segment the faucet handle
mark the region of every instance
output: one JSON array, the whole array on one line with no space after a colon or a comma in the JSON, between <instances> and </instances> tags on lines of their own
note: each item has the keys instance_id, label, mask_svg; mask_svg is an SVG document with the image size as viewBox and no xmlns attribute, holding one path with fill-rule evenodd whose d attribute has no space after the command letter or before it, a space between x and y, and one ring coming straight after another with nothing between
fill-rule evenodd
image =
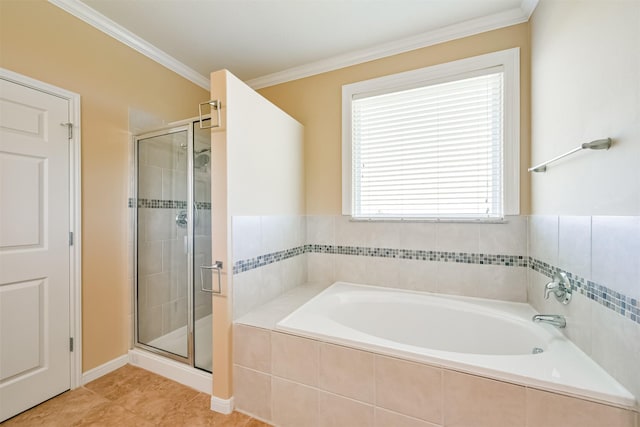
<instances>
[{"instance_id":1,"label":"faucet handle","mask_svg":"<svg viewBox=\"0 0 640 427\"><path fill-rule=\"evenodd\" d=\"M545 286L544 295L545 299L549 299L549 295L553 292L556 296L558 291L563 292L560 290L560 286L559 282L555 281L554 277L554 281L548 282Z\"/></svg>"},{"instance_id":2,"label":"faucet handle","mask_svg":"<svg viewBox=\"0 0 640 427\"><path fill-rule=\"evenodd\" d=\"M557 300L561 303L565 305L569 303L571 299L572 292L571 285L567 276L565 272L556 272L553 277L553 281L546 283L544 293L545 299L549 299L549 294L553 292Z\"/></svg>"}]
</instances>

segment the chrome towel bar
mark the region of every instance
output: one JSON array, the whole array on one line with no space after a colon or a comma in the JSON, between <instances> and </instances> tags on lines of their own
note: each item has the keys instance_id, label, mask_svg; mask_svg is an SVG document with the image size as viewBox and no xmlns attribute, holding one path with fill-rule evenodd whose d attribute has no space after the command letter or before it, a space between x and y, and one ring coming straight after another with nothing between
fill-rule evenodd
<instances>
[{"instance_id":1,"label":"chrome towel bar","mask_svg":"<svg viewBox=\"0 0 640 427\"><path fill-rule=\"evenodd\" d=\"M611 146L612 142L611 138L604 138L606 139L595 140L581 145L567 152L552 159L535 166L528 169L529 172L545 172L547 168L547 165L581 150L588 149L599 150L604 149L608 150Z\"/></svg>"},{"instance_id":2,"label":"chrome towel bar","mask_svg":"<svg viewBox=\"0 0 640 427\"><path fill-rule=\"evenodd\" d=\"M202 291L211 293L216 294L222 294L221 283L221 275L223 267L223 263L220 261L215 261L214 265L207 266L201 265L200 267L201 289ZM213 289L213 283L212 285L212 289L205 288L204 281L203 270L209 270L216 271L217 275L218 283L218 290Z\"/></svg>"}]
</instances>

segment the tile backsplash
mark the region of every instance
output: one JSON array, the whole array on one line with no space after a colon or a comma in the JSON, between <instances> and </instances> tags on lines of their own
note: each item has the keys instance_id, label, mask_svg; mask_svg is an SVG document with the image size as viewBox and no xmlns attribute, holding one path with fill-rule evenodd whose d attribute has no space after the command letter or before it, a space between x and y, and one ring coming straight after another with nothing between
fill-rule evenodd
<instances>
[{"instance_id":1,"label":"tile backsplash","mask_svg":"<svg viewBox=\"0 0 640 427\"><path fill-rule=\"evenodd\" d=\"M640 312L638 312L640 296L640 217L630 216L625 217L609 216L530 216L529 221L529 252L531 268L541 270L535 267L547 263L547 269L559 269L568 273L580 292L590 299L620 314L634 322L640 323ZM530 295L530 302L537 302L535 295ZM552 276L548 273L543 272L548 277Z\"/></svg>"},{"instance_id":2,"label":"tile backsplash","mask_svg":"<svg viewBox=\"0 0 640 427\"><path fill-rule=\"evenodd\" d=\"M342 216L239 216L232 219L234 274L234 318L241 315L296 285L306 282L330 284L338 280L391 287L520 301L526 301L527 253L526 217L513 216L500 224L453 224L421 222L356 222Z\"/></svg>"},{"instance_id":3,"label":"tile backsplash","mask_svg":"<svg viewBox=\"0 0 640 427\"><path fill-rule=\"evenodd\" d=\"M307 260L309 281L331 283L338 280L406 289L521 301L526 301L526 255L527 248L526 217L509 216L502 224L413 222L380 222L352 221L346 216L308 216L307 221Z\"/></svg>"},{"instance_id":4,"label":"tile backsplash","mask_svg":"<svg viewBox=\"0 0 640 427\"><path fill-rule=\"evenodd\" d=\"M540 312L562 314L567 318L567 327L563 331L572 341L635 395L640 397L640 373L637 368L640 364L640 216L535 216L529 216L529 244L530 266L528 284L528 302ZM574 289L572 300L566 307L557 303L554 298L544 299L544 287L555 270L561 270L568 273Z\"/></svg>"},{"instance_id":5,"label":"tile backsplash","mask_svg":"<svg viewBox=\"0 0 640 427\"><path fill-rule=\"evenodd\" d=\"M639 217L513 216L498 224L411 222L378 222L352 221L342 216L242 216L233 218L234 274L239 276L266 267L280 274L274 264L304 261L305 265L295 278L303 281L328 284L340 280L393 287L527 302L527 267L549 277L558 269L567 272L577 290L593 301L613 310L635 322L640 321L637 310L640 278L640 223ZM281 281L290 282L289 277L281 277ZM281 288L288 289L293 285L288 283Z\"/></svg>"},{"instance_id":6,"label":"tile backsplash","mask_svg":"<svg viewBox=\"0 0 640 427\"><path fill-rule=\"evenodd\" d=\"M232 221L233 281L233 317L237 318L283 293L307 281L307 265L303 250L306 238L306 217L290 215L288 216L233 216Z\"/></svg>"}]
</instances>

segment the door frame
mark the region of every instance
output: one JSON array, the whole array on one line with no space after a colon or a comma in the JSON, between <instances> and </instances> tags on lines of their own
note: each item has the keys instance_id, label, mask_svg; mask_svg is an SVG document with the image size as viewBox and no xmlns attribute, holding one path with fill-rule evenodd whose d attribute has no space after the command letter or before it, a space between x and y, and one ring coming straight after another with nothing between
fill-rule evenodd
<instances>
[{"instance_id":1,"label":"door frame","mask_svg":"<svg viewBox=\"0 0 640 427\"><path fill-rule=\"evenodd\" d=\"M70 358L71 363L70 370L71 374L70 383L71 390L82 385L82 319L81 315L82 279L82 274L81 197L81 99L79 94L58 87L17 73L0 67L0 78L67 100L69 104L69 115L73 130L72 136L69 147L69 179L69 216L70 220L69 228L73 235L73 245L69 245L70 257L69 273L70 283L69 303L70 311L70 325L69 336L73 338L74 348Z\"/></svg>"}]
</instances>

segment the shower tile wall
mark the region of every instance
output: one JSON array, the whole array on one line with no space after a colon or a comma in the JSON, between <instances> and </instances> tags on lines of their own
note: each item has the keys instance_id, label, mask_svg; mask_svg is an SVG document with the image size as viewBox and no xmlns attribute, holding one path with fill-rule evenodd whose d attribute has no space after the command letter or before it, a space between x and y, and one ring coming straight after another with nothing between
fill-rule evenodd
<instances>
[{"instance_id":1,"label":"shower tile wall","mask_svg":"<svg viewBox=\"0 0 640 427\"><path fill-rule=\"evenodd\" d=\"M573 292L572 301L566 307L558 303L552 297L546 301L543 296L544 287L550 280L548 276L538 271L529 270L529 302L540 312L562 314L567 318L567 328L562 331L578 346L634 394L640 397L640 319L638 315L640 296L640 217L634 216L621 217L611 216L531 216L529 231L529 253L532 261L536 259L571 274L571 279L582 287Z\"/></svg>"},{"instance_id":2,"label":"shower tile wall","mask_svg":"<svg viewBox=\"0 0 640 427\"><path fill-rule=\"evenodd\" d=\"M186 150L180 147L184 139L177 139L168 144L166 140L155 143L140 143L139 156L138 233L138 267L139 335L140 342L148 343L154 339L186 325L187 317L187 267L186 244L187 229L176 225L176 216L186 208L187 191L186 160ZM199 208L199 216L195 226L195 245L210 259L211 246L210 241L210 208ZM198 200L210 200L209 184L196 173L196 189L198 193ZM211 313L210 298L199 298L200 305L195 307L197 320L199 313Z\"/></svg>"}]
</instances>

